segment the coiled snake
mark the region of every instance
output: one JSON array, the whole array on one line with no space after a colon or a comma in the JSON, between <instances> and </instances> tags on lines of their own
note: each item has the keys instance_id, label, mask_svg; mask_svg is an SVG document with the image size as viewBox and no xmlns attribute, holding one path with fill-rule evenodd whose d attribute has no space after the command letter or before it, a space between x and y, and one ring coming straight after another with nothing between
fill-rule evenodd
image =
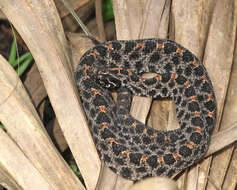
<instances>
[{"instance_id":1,"label":"coiled snake","mask_svg":"<svg viewBox=\"0 0 237 190\"><path fill-rule=\"evenodd\" d=\"M106 165L119 175L132 180L139 180L148 176L171 176L176 172L190 166L201 159L204 155L208 147L210 136L215 124L216 114L216 102L212 85L206 70L201 62L198 58L185 48L173 41L160 39L142 39L144 40L114 41L98 44L86 52L82 57L77 67L76 76L77 85L79 92L87 118L89 127L92 135L99 155ZM179 122L180 128L175 130L167 131L159 131L147 126L135 119L129 114L129 110L131 98L131 93L141 96L148 96L154 98L172 98L175 103L177 116ZM117 106L113 101L110 90L115 90L118 89ZM148 79L142 78L141 73L152 72L158 75Z\"/></svg>"}]
</instances>

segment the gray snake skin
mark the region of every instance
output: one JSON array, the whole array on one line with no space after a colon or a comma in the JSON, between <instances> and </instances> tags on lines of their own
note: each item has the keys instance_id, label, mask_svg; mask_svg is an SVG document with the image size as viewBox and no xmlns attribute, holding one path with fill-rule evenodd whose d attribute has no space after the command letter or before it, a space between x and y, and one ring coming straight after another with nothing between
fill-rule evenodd
<instances>
[{"instance_id":1,"label":"gray snake skin","mask_svg":"<svg viewBox=\"0 0 237 190\"><path fill-rule=\"evenodd\" d=\"M171 176L176 172L185 169L201 159L205 154L209 144L209 140L215 124L216 114L216 102L212 85L206 70L200 60L188 50L173 41L160 39L141 39L143 40L114 41L98 44L86 52L82 57L78 65L75 76L79 93L88 122L89 127L100 158L105 162L105 164L115 172L125 178L133 180L139 180L149 176ZM177 116L179 122L180 128L175 130L167 131L159 131L147 126L135 119L129 114L129 110L131 101L131 93L140 96L146 96L154 98L172 98L175 103ZM142 78L141 73L152 72L158 74L154 77L148 79ZM113 100L111 94L111 90L118 90L117 105Z\"/></svg>"}]
</instances>

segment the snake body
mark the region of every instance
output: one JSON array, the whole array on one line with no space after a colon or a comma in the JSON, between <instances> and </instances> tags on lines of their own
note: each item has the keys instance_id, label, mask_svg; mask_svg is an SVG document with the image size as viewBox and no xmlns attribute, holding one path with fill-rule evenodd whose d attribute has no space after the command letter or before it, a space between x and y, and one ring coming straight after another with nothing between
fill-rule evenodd
<instances>
[{"instance_id":1,"label":"snake body","mask_svg":"<svg viewBox=\"0 0 237 190\"><path fill-rule=\"evenodd\" d=\"M215 124L216 114L216 102L212 85L206 70L200 60L188 50L180 45L170 40L158 39L141 39L143 40L114 41L98 44L86 52L82 57L78 65L75 76L79 93L88 122L89 127L100 158L105 162L105 164L115 172L125 178L133 180L139 180L149 176L171 176L176 172L185 169L201 159L205 154L209 144L210 136ZM131 98L131 93L140 96L146 96L154 98L172 98L176 106L176 112L180 127L179 129L167 131L159 131L147 126L135 119L129 114L129 110ZM110 89L118 89L117 105L114 102L111 95ZM146 79L141 76L141 73L152 72L157 74L155 77Z\"/></svg>"}]
</instances>

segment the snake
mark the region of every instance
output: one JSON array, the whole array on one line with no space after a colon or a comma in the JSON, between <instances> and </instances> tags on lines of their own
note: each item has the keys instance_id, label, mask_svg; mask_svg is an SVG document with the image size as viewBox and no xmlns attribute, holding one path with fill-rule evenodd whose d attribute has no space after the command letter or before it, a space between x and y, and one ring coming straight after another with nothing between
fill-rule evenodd
<instances>
[{"instance_id":1,"label":"snake","mask_svg":"<svg viewBox=\"0 0 237 190\"><path fill-rule=\"evenodd\" d=\"M201 61L190 51L181 45L173 41L166 39L150 38L152 39L124 40L109 41L102 43L98 43L84 54L81 58L77 66L75 74L76 84L91 134L99 156L103 161L112 171L126 179L136 181L153 176L165 176L170 177L176 173L189 167L201 160L204 156L208 148L211 134L214 129L217 109L215 96L212 83L206 69ZM139 121L130 115L131 100L133 95L148 97L155 99L170 98L174 102L179 125L178 129L164 131L155 129L148 126ZM155 76L148 78L143 77L143 73L155 73ZM114 91L118 93L116 104L112 96Z\"/></svg>"}]
</instances>

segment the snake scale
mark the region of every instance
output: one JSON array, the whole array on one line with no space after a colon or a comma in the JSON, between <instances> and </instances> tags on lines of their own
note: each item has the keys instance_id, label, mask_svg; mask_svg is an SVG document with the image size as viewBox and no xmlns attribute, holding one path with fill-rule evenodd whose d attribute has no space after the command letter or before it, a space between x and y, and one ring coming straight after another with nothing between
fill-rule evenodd
<instances>
[{"instance_id":1,"label":"snake scale","mask_svg":"<svg viewBox=\"0 0 237 190\"><path fill-rule=\"evenodd\" d=\"M99 156L111 170L129 180L140 180L149 176L171 176L176 172L185 169L201 159L204 155L208 147L210 136L215 124L216 114L216 101L212 85L206 70L200 60L188 50L180 45L172 41L164 39L141 39L143 40L113 41L97 44L83 55L79 63L75 74L77 86L84 110L88 121L88 125L98 152ZM131 94L156 98L172 98L176 106L176 112L180 127L179 129L167 131L159 131L147 126L135 119L129 114L129 110L131 101ZM115 104L111 95L111 90L118 90L117 104ZM151 78L143 78L142 74L148 72L156 73L157 75Z\"/></svg>"}]
</instances>

